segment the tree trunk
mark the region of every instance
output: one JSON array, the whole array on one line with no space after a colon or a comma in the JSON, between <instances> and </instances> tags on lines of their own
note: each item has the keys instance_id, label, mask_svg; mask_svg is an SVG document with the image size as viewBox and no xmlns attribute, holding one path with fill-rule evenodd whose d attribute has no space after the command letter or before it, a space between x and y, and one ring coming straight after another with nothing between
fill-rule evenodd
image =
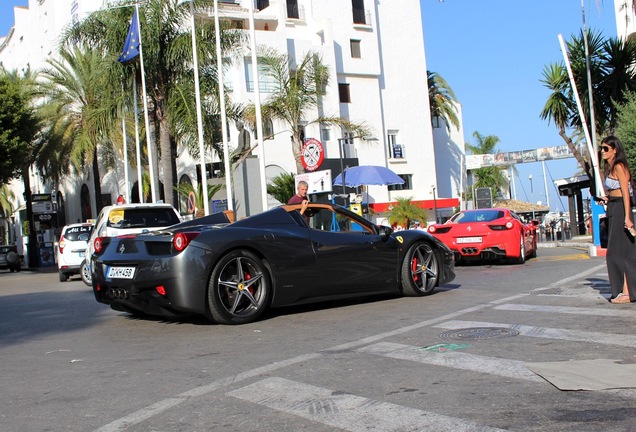
<instances>
[{"instance_id":1,"label":"tree trunk","mask_svg":"<svg viewBox=\"0 0 636 432\"><path fill-rule=\"evenodd\" d=\"M97 146L94 147L93 154L93 158L92 165L94 186L95 196L96 209L95 215L99 214L99 212L103 207L102 197L101 190L101 179L99 170L99 166Z\"/></svg>"},{"instance_id":2,"label":"tree trunk","mask_svg":"<svg viewBox=\"0 0 636 432\"><path fill-rule=\"evenodd\" d=\"M159 123L159 135L161 154L161 161L163 185L164 188L165 202L174 205L176 204L174 186L175 184L173 167L174 161L169 129L168 124L168 118L162 117Z\"/></svg>"},{"instance_id":3,"label":"tree trunk","mask_svg":"<svg viewBox=\"0 0 636 432\"><path fill-rule=\"evenodd\" d=\"M559 134L568 146L581 167L584 171L586 169L586 165L585 160L579 151L577 147L570 138L565 132L564 128L560 128Z\"/></svg>"},{"instance_id":4,"label":"tree trunk","mask_svg":"<svg viewBox=\"0 0 636 432\"><path fill-rule=\"evenodd\" d=\"M295 134L292 137L292 149L295 161L296 162L297 174L304 173L305 171L304 167L302 163L302 147L303 145L300 137Z\"/></svg>"}]
</instances>

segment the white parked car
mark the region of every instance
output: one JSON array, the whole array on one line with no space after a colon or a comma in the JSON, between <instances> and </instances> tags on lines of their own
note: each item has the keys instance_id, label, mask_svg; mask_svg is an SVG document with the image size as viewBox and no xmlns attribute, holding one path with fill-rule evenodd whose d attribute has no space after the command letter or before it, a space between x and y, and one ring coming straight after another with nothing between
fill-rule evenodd
<instances>
[{"instance_id":1,"label":"white parked car","mask_svg":"<svg viewBox=\"0 0 636 432\"><path fill-rule=\"evenodd\" d=\"M92 278L90 266L90 261L94 248L94 241L96 237L113 237L128 234L144 233L157 230L180 223L181 219L177 211L172 205L164 203L139 203L137 204L128 204L107 206L102 209L96 219L95 226L86 249L86 260L81 272L82 278L86 285L92 286Z\"/></svg>"},{"instance_id":2,"label":"white parked car","mask_svg":"<svg viewBox=\"0 0 636 432\"><path fill-rule=\"evenodd\" d=\"M69 276L80 273L81 267L85 258L85 253L91 233L93 229L93 224L89 223L77 223L64 226L57 244L57 264L60 283L68 280Z\"/></svg>"}]
</instances>

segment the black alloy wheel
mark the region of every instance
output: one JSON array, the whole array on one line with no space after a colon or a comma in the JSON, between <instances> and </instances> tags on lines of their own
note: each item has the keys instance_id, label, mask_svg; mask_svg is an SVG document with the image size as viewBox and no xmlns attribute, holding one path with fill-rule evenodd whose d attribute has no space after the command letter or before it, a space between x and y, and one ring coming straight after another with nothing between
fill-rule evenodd
<instances>
[{"instance_id":1,"label":"black alloy wheel","mask_svg":"<svg viewBox=\"0 0 636 432\"><path fill-rule=\"evenodd\" d=\"M256 321L268 307L272 292L269 274L262 260L252 252L244 250L237 250L229 253L220 259L213 269L208 288L208 305L211 318L216 322L224 324L242 324Z\"/></svg>"},{"instance_id":2,"label":"black alloy wheel","mask_svg":"<svg viewBox=\"0 0 636 432\"><path fill-rule=\"evenodd\" d=\"M408 250L403 261L401 271L401 281L403 294L407 296L420 296L429 294L433 292L439 280L440 264L440 259L429 243L419 242L412 245Z\"/></svg>"}]
</instances>

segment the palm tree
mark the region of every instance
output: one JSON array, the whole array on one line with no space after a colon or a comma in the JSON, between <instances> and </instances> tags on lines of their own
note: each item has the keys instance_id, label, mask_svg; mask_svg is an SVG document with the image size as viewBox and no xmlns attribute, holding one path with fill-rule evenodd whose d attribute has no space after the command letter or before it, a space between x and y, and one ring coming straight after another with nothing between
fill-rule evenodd
<instances>
[{"instance_id":1,"label":"palm tree","mask_svg":"<svg viewBox=\"0 0 636 432\"><path fill-rule=\"evenodd\" d=\"M259 64L263 69L264 75L270 78L273 84L274 90L262 105L263 118L279 120L284 123L291 135L292 151L296 164L297 172L301 173L305 171L301 158L303 142L302 138L304 127L313 124L335 125L340 127L352 137L363 138L370 135L370 129L362 122L353 122L341 117L320 116L322 98L325 94L329 83L329 67L322 63L321 57L316 52L309 52L295 65L288 56L270 48L263 48L259 54ZM252 108L248 110L248 117L253 125Z\"/></svg>"},{"instance_id":2,"label":"palm tree","mask_svg":"<svg viewBox=\"0 0 636 432\"><path fill-rule=\"evenodd\" d=\"M141 36L143 47L146 84L148 92L148 104L151 121L151 135L156 136L159 143L163 181L166 190L173 190L172 194L167 193L165 199L172 204L176 204L177 192L172 188L176 183L176 144L182 138L197 136L193 127L196 123L194 97L184 97L184 92L195 87L191 84L193 76L191 32L184 23L190 16L190 7L179 0L147 0L140 10ZM86 42L92 46L104 48L114 59L119 55L130 22L131 8L95 12L78 25L72 28L65 37L69 40ZM211 20L197 21L196 30L199 67L201 71L202 97L203 101L218 100L216 92L216 50L213 24ZM231 58L237 51L245 37L243 31L224 29L221 36L221 48L225 58ZM206 103L203 107L207 124L220 131L218 117L218 103ZM204 10L213 6L213 0L195 0L196 10ZM170 111L180 105L173 97L189 104L189 109L181 109L179 117ZM138 62L130 62L127 74L138 73L139 66ZM208 129L208 142L212 136ZM181 121L183 127L177 127Z\"/></svg>"},{"instance_id":3,"label":"palm tree","mask_svg":"<svg viewBox=\"0 0 636 432\"><path fill-rule=\"evenodd\" d=\"M267 193L273 196L277 200L281 203L286 203L295 193L295 178L294 174L290 173L283 173L272 179L271 183L267 185Z\"/></svg>"},{"instance_id":4,"label":"palm tree","mask_svg":"<svg viewBox=\"0 0 636 432\"><path fill-rule=\"evenodd\" d=\"M391 226L395 224L404 227L408 229L413 221L417 220L423 223L427 221L427 212L412 202L412 197L398 197L396 204L392 206L388 215L388 220Z\"/></svg>"},{"instance_id":5,"label":"palm tree","mask_svg":"<svg viewBox=\"0 0 636 432\"><path fill-rule=\"evenodd\" d=\"M50 135L56 138L48 146L65 150L64 154L79 173L87 166L92 166L93 179L97 212L102 208L100 167L99 148L101 144L108 142L108 138L119 129L116 125L116 101L108 91L112 74L104 54L99 50L89 49L81 47L61 48L59 60L49 60L49 68L42 73L43 81L42 86L48 98L47 103L43 105L47 119L50 123Z\"/></svg>"},{"instance_id":6,"label":"palm tree","mask_svg":"<svg viewBox=\"0 0 636 432\"><path fill-rule=\"evenodd\" d=\"M618 106L626 101L628 92L636 90L636 73L633 68L636 63L636 42L629 40L624 41L617 38L604 39L599 33L588 31L589 61L593 92L595 129L598 135L612 134L616 127ZM544 67L542 83L552 91L540 115L542 119L555 122L561 136L573 153L582 168L586 169L586 160L580 155L571 137L584 136L583 123L575 102L575 98L564 63L560 62ZM590 124L590 116L587 71L585 56L585 36L582 31L567 42L570 62L586 120ZM571 136L566 133L571 130Z\"/></svg>"},{"instance_id":7,"label":"palm tree","mask_svg":"<svg viewBox=\"0 0 636 432\"><path fill-rule=\"evenodd\" d=\"M473 170L473 173L476 178L474 185L475 188L482 188L489 187L492 191L492 196L496 197L501 194L501 190L508 187L508 181L503 173L507 166L491 166ZM472 135L477 141L476 145L466 143L466 148L473 154L493 154L497 153L497 146L501 140L496 136L492 135L484 136L476 131Z\"/></svg>"},{"instance_id":8,"label":"palm tree","mask_svg":"<svg viewBox=\"0 0 636 432\"><path fill-rule=\"evenodd\" d=\"M427 75L429 96L429 102L431 114L431 119L440 118L444 120L448 132L450 132L450 125L452 124L459 131L459 121L457 116L456 97L453 91L446 81L440 75L435 72L427 71Z\"/></svg>"}]
</instances>

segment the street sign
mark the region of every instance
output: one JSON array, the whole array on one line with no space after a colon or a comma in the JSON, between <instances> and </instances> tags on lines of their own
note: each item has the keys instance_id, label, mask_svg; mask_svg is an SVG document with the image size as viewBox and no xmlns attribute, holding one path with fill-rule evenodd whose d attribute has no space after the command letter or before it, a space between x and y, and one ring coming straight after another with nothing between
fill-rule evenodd
<instances>
[{"instance_id":1,"label":"street sign","mask_svg":"<svg viewBox=\"0 0 636 432\"><path fill-rule=\"evenodd\" d=\"M297 189L298 181L306 181L308 184L308 189L307 193L311 194L331 192L332 191L332 187L331 170L322 170L320 171L308 172L296 175L295 178L295 185Z\"/></svg>"},{"instance_id":2,"label":"street sign","mask_svg":"<svg viewBox=\"0 0 636 432\"><path fill-rule=\"evenodd\" d=\"M318 169L322 163L324 159L324 148L321 142L313 138L305 139L301 154L301 161L306 171L314 171Z\"/></svg>"},{"instance_id":3,"label":"street sign","mask_svg":"<svg viewBox=\"0 0 636 432\"><path fill-rule=\"evenodd\" d=\"M196 197L194 191L190 191L188 195L187 204L187 209L188 213L194 213L196 209Z\"/></svg>"}]
</instances>

